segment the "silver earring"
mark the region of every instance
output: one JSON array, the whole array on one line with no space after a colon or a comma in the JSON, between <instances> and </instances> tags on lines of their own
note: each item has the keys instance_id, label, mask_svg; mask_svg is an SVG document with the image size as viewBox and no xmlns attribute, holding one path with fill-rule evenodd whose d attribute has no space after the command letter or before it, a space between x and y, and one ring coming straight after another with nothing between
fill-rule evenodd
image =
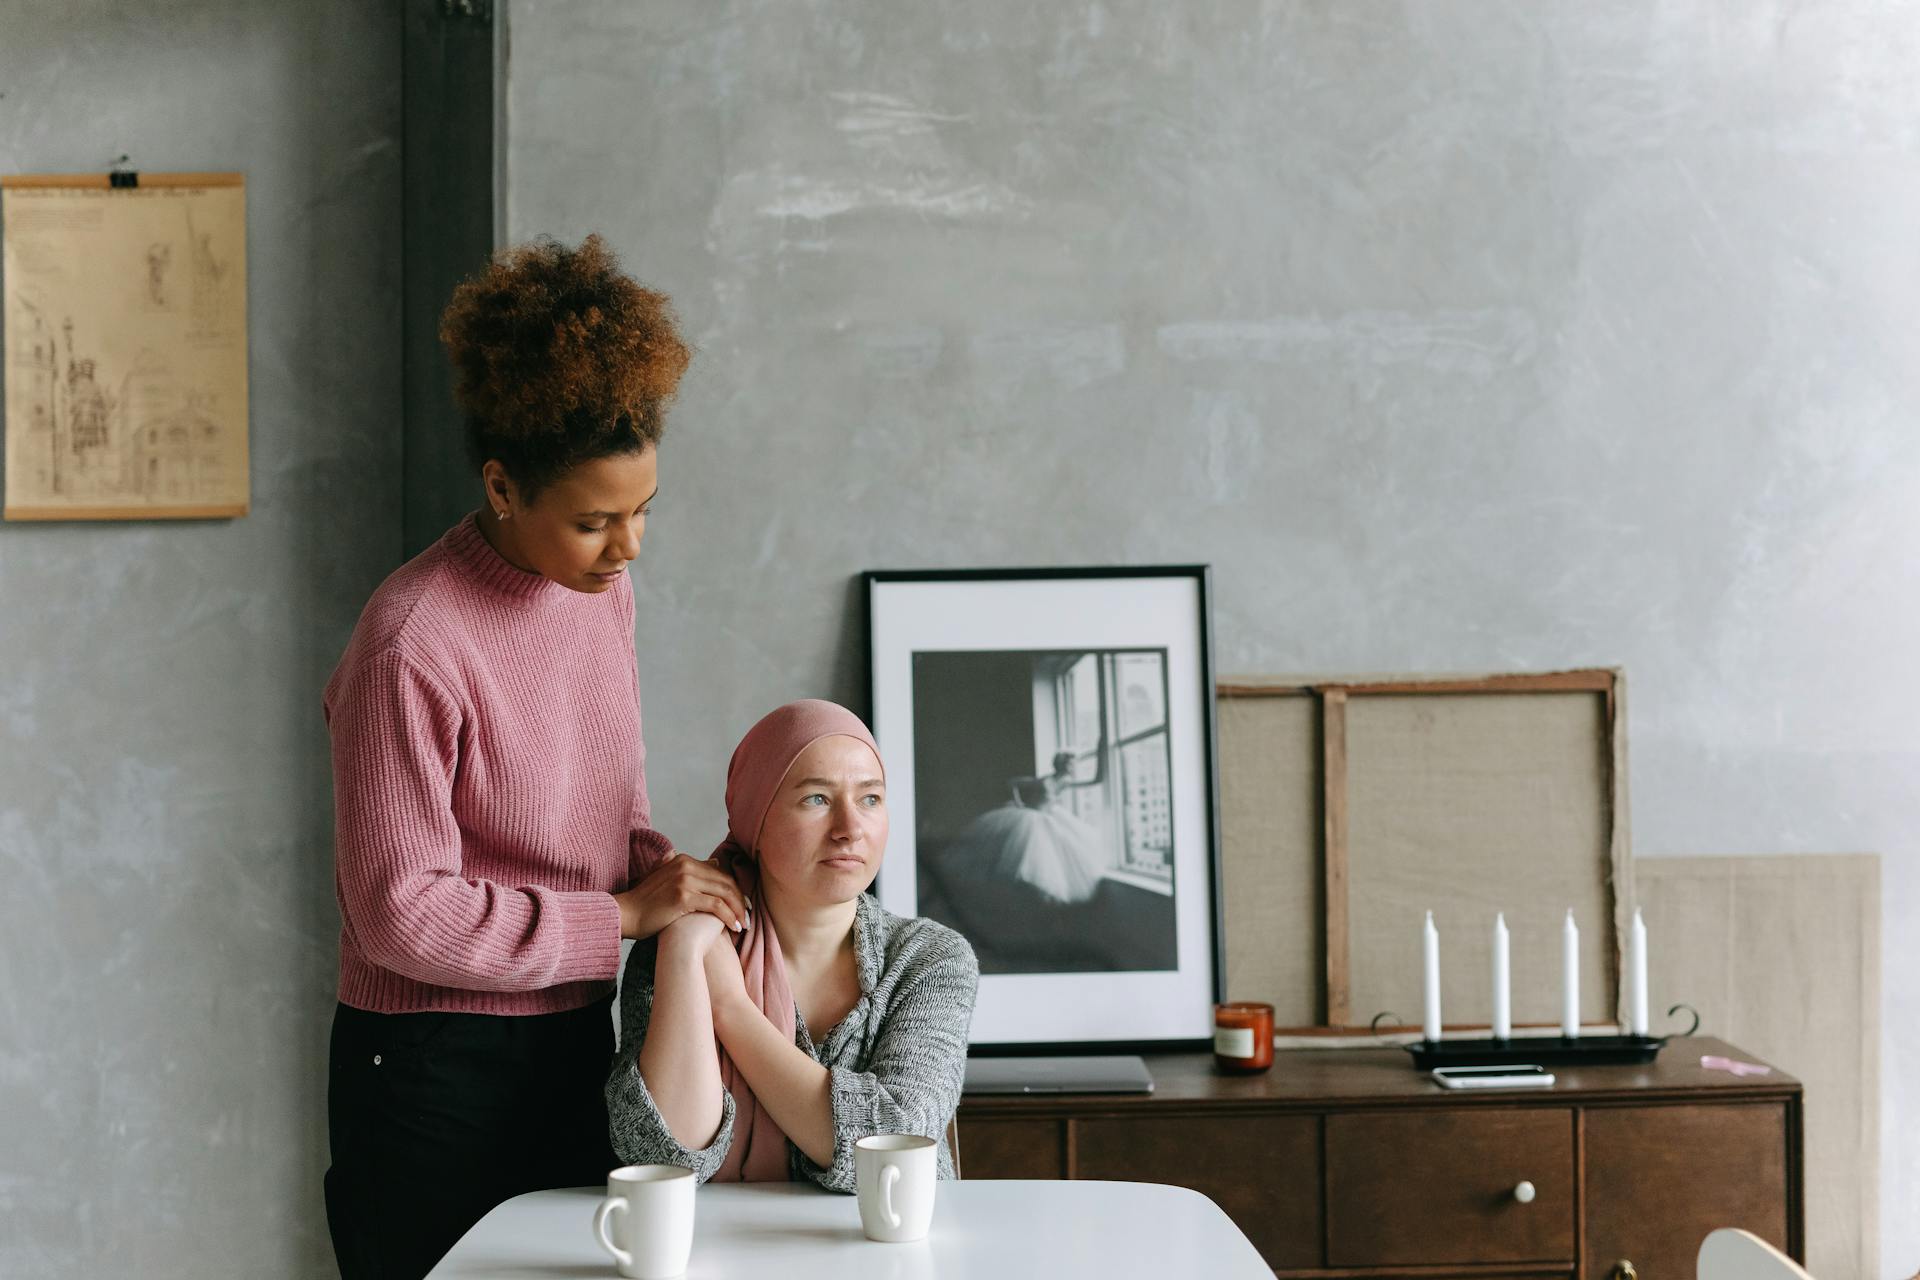
<instances>
[{"instance_id":1,"label":"silver earring","mask_svg":"<svg viewBox=\"0 0 1920 1280\"><path fill-rule=\"evenodd\" d=\"M508 512L503 509L497 512L497 518L501 521L508 519Z\"/></svg>"}]
</instances>

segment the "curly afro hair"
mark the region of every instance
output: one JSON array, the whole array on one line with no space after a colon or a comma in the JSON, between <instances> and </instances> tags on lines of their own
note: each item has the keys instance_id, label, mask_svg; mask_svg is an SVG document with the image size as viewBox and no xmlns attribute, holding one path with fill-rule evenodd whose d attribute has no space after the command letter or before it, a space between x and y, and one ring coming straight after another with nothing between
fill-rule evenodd
<instances>
[{"instance_id":1,"label":"curly afro hair","mask_svg":"<svg viewBox=\"0 0 1920 1280\"><path fill-rule=\"evenodd\" d=\"M467 442L476 468L498 459L530 505L539 492L574 466L599 457L643 451L661 438L664 412L690 359L667 297L639 285L620 271L616 258L596 234L572 250L547 237L499 252L482 272L459 285L442 317L439 332L454 369L456 401L467 416Z\"/></svg>"}]
</instances>

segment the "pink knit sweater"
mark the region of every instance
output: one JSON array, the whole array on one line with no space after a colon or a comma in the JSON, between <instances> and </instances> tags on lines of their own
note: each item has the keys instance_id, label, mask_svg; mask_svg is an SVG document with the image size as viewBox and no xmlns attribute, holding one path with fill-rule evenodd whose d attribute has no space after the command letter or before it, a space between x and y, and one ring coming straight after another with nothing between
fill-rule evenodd
<instances>
[{"instance_id":1,"label":"pink knit sweater","mask_svg":"<svg viewBox=\"0 0 1920 1280\"><path fill-rule=\"evenodd\" d=\"M342 915L340 1001L376 1012L453 1011L516 1015L576 1009L611 991L620 964L620 920L614 898L670 850L670 841L650 828L638 699L632 587L624 577L605 594L585 595L508 564L487 544L470 516L388 578L368 602L323 698L332 744L336 821L336 887Z\"/></svg>"}]
</instances>

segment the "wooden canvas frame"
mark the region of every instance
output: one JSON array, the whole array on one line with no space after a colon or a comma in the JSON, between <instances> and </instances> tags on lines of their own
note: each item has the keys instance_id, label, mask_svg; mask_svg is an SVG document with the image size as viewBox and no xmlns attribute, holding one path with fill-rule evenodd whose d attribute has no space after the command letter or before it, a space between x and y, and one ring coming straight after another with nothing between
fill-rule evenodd
<instances>
[{"instance_id":1,"label":"wooden canvas frame","mask_svg":"<svg viewBox=\"0 0 1920 1280\"><path fill-rule=\"evenodd\" d=\"M1611 936L1605 948L1607 1008L1588 1011L1588 1018L1617 1019L1621 1012L1619 940L1624 937L1634 901L1627 812L1627 775L1623 676L1617 669L1593 668L1531 674L1284 681L1249 677L1224 679L1216 688L1219 699L1309 698L1318 727L1319 925L1323 933L1319 979L1324 983L1318 1024L1285 1027L1287 1033L1326 1036L1367 1033L1366 1012L1354 1009L1350 839L1354 816L1348 795L1351 766L1349 719L1356 702L1377 697L1548 694L1593 695L1599 702L1605 812L1601 816L1606 863L1602 871ZM1229 749L1223 736L1223 769L1233 766L1224 754ZM1255 993L1233 993L1238 998L1259 998Z\"/></svg>"}]
</instances>

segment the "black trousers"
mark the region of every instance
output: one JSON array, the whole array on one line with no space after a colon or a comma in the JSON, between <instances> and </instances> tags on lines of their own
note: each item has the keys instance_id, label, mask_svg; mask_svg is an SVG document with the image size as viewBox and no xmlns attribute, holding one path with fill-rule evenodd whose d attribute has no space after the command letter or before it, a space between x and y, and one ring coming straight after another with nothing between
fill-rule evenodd
<instances>
[{"instance_id":1,"label":"black trousers","mask_svg":"<svg viewBox=\"0 0 1920 1280\"><path fill-rule=\"evenodd\" d=\"M614 1164L602 1091L614 1052L609 997L578 1011L525 1016L442 1013L378 1014L339 1005L333 1024L329 1066L329 1131L332 1164L324 1180L329 1228L343 1280L419 1280L488 1210L517 1194L554 1187L601 1185Z\"/></svg>"}]
</instances>

